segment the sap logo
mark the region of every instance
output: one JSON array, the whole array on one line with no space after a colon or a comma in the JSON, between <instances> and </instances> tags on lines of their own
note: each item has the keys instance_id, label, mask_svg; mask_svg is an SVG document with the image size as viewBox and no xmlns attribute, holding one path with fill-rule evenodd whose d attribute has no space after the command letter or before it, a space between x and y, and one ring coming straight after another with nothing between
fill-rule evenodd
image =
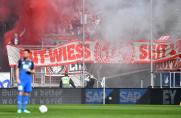
<instances>
[{"instance_id":1,"label":"sap logo","mask_svg":"<svg viewBox=\"0 0 181 118\"><path fill-rule=\"evenodd\" d=\"M120 103L136 103L138 99L139 100L143 94L142 92L138 91L131 91L127 90L129 91L120 91Z\"/></svg>"},{"instance_id":2,"label":"sap logo","mask_svg":"<svg viewBox=\"0 0 181 118\"><path fill-rule=\"evenodd\" d=\"M86 103L102 103L103 92L99 91L87 91L86 94Z\"/></svg>"},{"instance_id":3,"label":"sap logo","mask_svg":"<svg viewBox=\"0 0 181 118\"><path fill-rule=\"evenodd\" d=\"M172 89L168 90L163 90L163 104L174 104L174 99L176 94L176 90L170 90Z\"/></svg>"}]
</instances>

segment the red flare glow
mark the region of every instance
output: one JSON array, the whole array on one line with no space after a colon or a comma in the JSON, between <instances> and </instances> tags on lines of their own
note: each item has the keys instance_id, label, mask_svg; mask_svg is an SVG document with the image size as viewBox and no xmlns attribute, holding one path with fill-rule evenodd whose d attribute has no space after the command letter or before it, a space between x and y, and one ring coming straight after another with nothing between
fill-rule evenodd
<instances>
[{"instance_id":1,"label":"red flare glow","mask_svg":"<svg viewBox=\"0 0 181 118\"><path fill-rule=\"evenodd\" d=\"M0 0L0 4L3 3L3 7L0 7L0 15L1 13L5 21L7 17L8 19L9 11L7 11L11 8L9 6L10 2L13 7L12 11L18 18L12 30L11 30L5 34L4 39L4 43L7 44L13 39L15 33L18 33L19 37L19 42L22 44L29 44L27 45L36 44L41 44L41 40L44 35L55 30L58 25L59 29L63 28L61 27L66 27L70 24L71 20L75 15L76 8L80 8L80 0L15 0L17 1L11 0Z\"/></svg>"}]
</instances>

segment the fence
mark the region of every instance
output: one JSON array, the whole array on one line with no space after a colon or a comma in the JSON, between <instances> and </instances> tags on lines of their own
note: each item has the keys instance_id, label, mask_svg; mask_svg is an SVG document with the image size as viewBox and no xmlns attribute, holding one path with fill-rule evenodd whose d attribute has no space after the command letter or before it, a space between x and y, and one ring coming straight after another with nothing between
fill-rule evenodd
<instances>
[{"instance_id":1,"label":"fence","mask_svg":"<svg viewBox=\"0 0 181 118\"><path fill-rule=\"evenodd\" d=\"M166 87L171 88L181 88L181 72L179 71L172 72L166 71L168 72L155 72L154 75L154 86L157 87L162 88Z\"/></svg>"}]
</instances>

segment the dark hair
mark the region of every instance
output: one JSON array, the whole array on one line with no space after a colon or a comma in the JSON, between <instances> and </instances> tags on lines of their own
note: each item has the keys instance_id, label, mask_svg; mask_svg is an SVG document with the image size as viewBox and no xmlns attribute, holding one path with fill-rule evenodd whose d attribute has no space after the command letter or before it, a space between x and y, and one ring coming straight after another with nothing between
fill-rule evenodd
<instances>
[{"instance_id":1,"label":"dark hair","mask_svg":"<svg viewBox=\"0 0 181 118\"><path fill-rule=\"evenodd\" d=\"M24 49L24 51L29 53L32 52L28 49Z\"/></svg>"},{"instance_id":2,"label":"dark hair","mask_svg":"<svg viewBox=\"0 0 181 118\"><path fill-rule=\"evenodd\" d=\"M68 72L65 72L65 76L68 76Z\"/></svg>"}]
</instances>

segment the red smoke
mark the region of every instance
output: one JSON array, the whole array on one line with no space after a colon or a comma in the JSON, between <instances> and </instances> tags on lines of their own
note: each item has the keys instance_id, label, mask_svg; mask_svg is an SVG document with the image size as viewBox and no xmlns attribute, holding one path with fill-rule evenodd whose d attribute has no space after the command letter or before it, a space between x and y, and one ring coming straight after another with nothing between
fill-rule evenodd
<instances>
[{"instance_id":1,"label":"red smoke","mask_svg":"<svg viewBox=\"0 0 181 118\"><path fill-rule=\"evenodd\" d=\"M0 22L2 22L6 21L9 15L10 10L8 6L8 4L6 0L0 0Z\"/></svg>"},{"instance_id":2,"label":"red smoke","mask_svg":"<svg viewBox=\"0 0 181 118\"><path fill-rule=\"evenodd\" d=\"M0 0L0 4L3 3L3 7L0 7L0 15L4 16L1 19L7 20L9 13L10 15L9 10L11 10L11 13L15 14L18 18L12 30L6 33L4 37L4 43L7 44L13 39L14 35L14 33L18 33L20 36L21 32L23 35L19 39L20 44L29 44L27 45L36 44L41 44L42 37L47 33L56 32L58 26L60 29L69 25L71 20L75 15L75 11L77 12L80 7L80 0Z\"/></svg>"}]
</instances>

